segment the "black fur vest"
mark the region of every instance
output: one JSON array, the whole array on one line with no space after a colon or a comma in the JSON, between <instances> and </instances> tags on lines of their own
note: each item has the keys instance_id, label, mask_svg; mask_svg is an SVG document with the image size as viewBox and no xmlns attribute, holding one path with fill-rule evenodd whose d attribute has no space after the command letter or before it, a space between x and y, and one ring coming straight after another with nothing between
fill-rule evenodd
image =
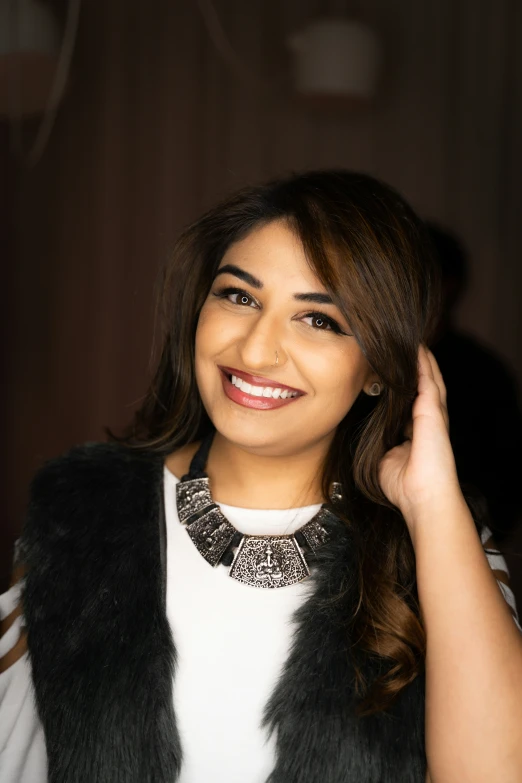
<instances>
[{"instance_id":1,"label":"black fur vest","mask_svg":"<svg viewBox=\"0 0 522 783\"><path fill-rule=\"evenodd\" d=\"M165 536L162 461L159 456L114 445L94 444L80 447L46 465L33 480L28 516L21 540L21 554L27 566L23 600L37 709L45 732L49 769L49 783L176 783L182 763L182 753L173 706L172 689L177 654L165 610ZM316 582L312 593L297 613L294 641L282 676L265 710L265 726L277 736L277 758L268 783L424 783L426 771L424 740L424 682L421 676L405 689L388 712L357 719L354 709L354 675L345 621L355 611L355 572L349 536L341 522L338 534L318 552L311 578ZM216 781L228 779L226 770L216 771ZM233 766L234 738L230 739L230 762ZM201 737L201 753L205 753L205 739Z\"/></svg>"}]
</instances>

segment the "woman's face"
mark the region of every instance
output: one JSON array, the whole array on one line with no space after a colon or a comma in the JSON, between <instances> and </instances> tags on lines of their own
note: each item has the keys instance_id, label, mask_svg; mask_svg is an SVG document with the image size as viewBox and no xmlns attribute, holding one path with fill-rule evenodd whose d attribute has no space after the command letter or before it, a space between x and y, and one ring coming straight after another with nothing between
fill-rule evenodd
<instances>
[{"instance_id":1,"label":"woman's face","mask_svg":"<svg viewBox=\"0 0 522 783\"><path fill-rule=\"evenodd\" d=\"M205 408L216 429L224 438L240 447L268 456L292 455L313 447L328 446L337 427L363 388L367 389L376 379L350 330L349 324L329 298L324 288L309 267L300 241L284 222L276 221L257 229L230 247L224 256L200 314L196 335L195 355L197 384Z\"/></svg>"}]
</instances>

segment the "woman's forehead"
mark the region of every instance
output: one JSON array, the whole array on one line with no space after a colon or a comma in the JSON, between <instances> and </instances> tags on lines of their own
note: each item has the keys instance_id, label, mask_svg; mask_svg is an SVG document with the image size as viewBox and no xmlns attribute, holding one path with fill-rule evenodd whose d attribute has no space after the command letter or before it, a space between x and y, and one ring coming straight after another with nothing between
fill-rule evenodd
<instances>
[{"instance_id":1,"label":"woman's forehead","mask_svg":"<svg viewBox=\"0 0 522 783\"><path fill-rule=\"evenodd\" d=\"M264 278L278 277L290 282L297 279L315 288L322 288L321 284L309 263L299 236L284 221L274 221L252 230L247 236L234 243L228 248L220 262L219 268L232 264L254 274L264 283Z\"/></svg>"}]
</instances>

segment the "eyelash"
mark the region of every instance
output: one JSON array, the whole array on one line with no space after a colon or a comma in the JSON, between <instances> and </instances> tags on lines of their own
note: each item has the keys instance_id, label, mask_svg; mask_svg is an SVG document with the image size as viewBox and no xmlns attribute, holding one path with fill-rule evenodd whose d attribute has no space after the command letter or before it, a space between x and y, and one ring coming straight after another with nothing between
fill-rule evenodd
<instances>
[{"instance_id":1,"label":"eyelash","mask_svg":"<svg viewBox=\"0 0 522 783\"><path fill-rule=\"evenodd\" d=\"M336 320L319 311L313 311L301 316L304 318L315 317L330 325L330 330L326 329L315 328L319 331L332 331L336 334L342 335L346 335L339 325ZM212 294L219 299L224 299L232 295L241 295L245 296L252 301L255 301L252 296L242 289L230 287L218 290ZM230 302L233 304L239 304L236 302ZM247 305L238 305L241 306L249 306Z\"/></svg>"}]
</instances>

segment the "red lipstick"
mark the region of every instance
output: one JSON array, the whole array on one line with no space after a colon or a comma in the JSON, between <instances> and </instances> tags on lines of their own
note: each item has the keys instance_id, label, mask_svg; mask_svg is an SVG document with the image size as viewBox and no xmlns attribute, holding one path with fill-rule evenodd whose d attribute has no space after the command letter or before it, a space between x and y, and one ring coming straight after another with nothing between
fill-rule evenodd
<instances>
[{"instance_id":1,"label":"red lipstick","mask_svg":"<svg viewBox=\"0 0 522 783\"><path fill-rule=\"evenodd\" d=\"M298 392L300 396L306 393L294 387L290 387L286 385L261 376L256 376L230 367L220 366L220 369L229 376L234 375L251 384L256 386L278 388L285 389L294 392Z\"/></svg>"},{"instance_id":2,"label":"red lipstick","mask_svg":"<svg viewBox=\"0 0 522 783\"><path fill-rule=\"evenodd\" d=\"M260 410L272 410L296 402L304 393L283 384L278 384L273 381L255 376L229 368L220 367L224 392L229 399L238 404L248 408ZM253 385L266 387L279 388L285 390L300 392L297 396L284 399L260 396L254 396L243 391L235 386L230 379L231 374Z\"/></svg>"}]
</instances>

